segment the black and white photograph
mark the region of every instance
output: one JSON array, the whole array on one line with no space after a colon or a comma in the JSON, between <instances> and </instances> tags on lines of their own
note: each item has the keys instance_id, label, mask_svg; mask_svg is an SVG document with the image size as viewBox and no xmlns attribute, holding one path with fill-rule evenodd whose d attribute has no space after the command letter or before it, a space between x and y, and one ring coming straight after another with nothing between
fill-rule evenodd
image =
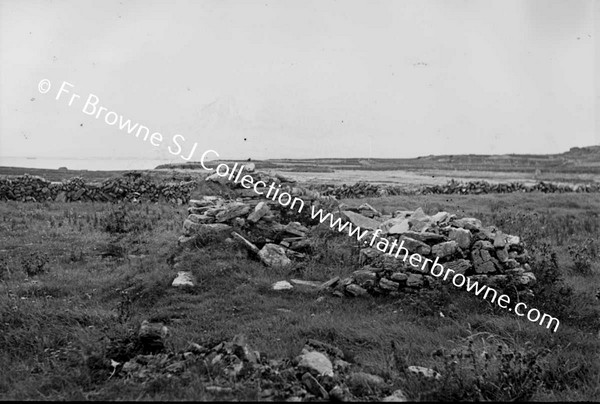
<instances>
[{"instance_id":1,"label":"black and white photograph","mask_svg":"<svg viewBox=\"0 0 600 404\"><path fill-rule=\"evenodd\" d=\"M600 402L600 0L0 0L0 401L42 401L507 402Z\"/></svg>"}]
</instances>

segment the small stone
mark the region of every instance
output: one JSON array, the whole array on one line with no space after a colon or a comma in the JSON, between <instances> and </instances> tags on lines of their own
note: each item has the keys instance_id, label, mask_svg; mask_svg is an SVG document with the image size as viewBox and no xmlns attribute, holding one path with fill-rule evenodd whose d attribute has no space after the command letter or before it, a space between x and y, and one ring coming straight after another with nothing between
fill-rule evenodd
<instances>
[{"instance_id":1,"label":"small stone","mask_svg":"<svg viewBox=\"0 0 600 404\"><path fill-rule=\"evenodd\" d=\"M339 282L340 278L341 277L337 276L321 284L321 288L325 289L333 287Z\"/></svg>"},{"instance_id":2,"label":"small stone","mask_svg":"<svg viewBox=\"0 0 600 404\"><path fill-rule=\"evenodd\" d=\"M349 284L351 285L346 286L345 290L352 296L356 297L365 295L367 294L367 290L359 286L354 284Z\"/></svg>"},{"instance_id":3,"label":"small stone","mask_svg":"<svg viewBox=\"0 0 600 404\"><path fill-rule=\"evenodd\" d=\"M415 374L421 375L427 378L431 378L440 379L441 375L437 372L431 369L419 366L409 366L408 369L411 372Z\"/></svg>"},{"instance_id":4,"label":"small stone","mask_svg":"<svg viewBox=\"0 0 600 404\"><path fill-rule=\"evenodd\" d=\"M485 240L477 240L473 245L473 249L478 249L487 250L491 251L494 250L493 244L489 241Z\"/></svg>"},{"instance_id":5,"label":"small stone","mask_svg":"<svg viewBox=\"0 0 600 404\"><path fill-rule=\"evenodd\" d=\"M292 234L296 236L303 237L309 232L309 229L302 225L298 222L290 222L284 228L285 232Z\"/></svg>"},{"instance_id":6,"label":"small stone","mask_svg":"<svg viewBox=\"0 0 600 404\"><path fill-rule=\"evenodd\" d=\"M409 220L402 220L402 221L392 226L387 232L387 234L391 235L395 235L402 234L408 232L410 227Z\"/></svg>"},{"instance_id":7,"label":"small stone","mask_svg":"<svg viewBox=\"0 0 600 404\"><path fill-rule=\"evenodd\" d=\"M349 391L344 390L343 388L337 385L336 385L329 391L329 395L332 399L337 401L342 402L350 401L350 395Z\"/></svg>"},{"instance_id":8,"label":"small stone","mask_svg":"<svg viewBox=\"0 0 600 404\"><path fill-rule=\"evenodd\" d=\"M438 244L434 245L431 250L432 254L439 258L445 258L454 255L458 250L458 243L455 241L449 241Z\"/></svg>"},{"instance_id":9,"label":"small stone","mask_svg":"<svg viewBox=\"0 0 600 404\"><path fill-rule=\"evenodd\" d=\"M324 399L329 399L329 396L327 392L319 382L311 374L307 372L302 377L302 382L309 392L318 397L322 397Z\"/></svg>"},{"instance_id":10,"label":"small stone","mask_svg":"<svg viewBox=\"0 0 600 404\"><path fill-rule=\"evenodd\" d=\"M422 242L408 237L403 236L399 238L398 246L393 253L395 254L401 246L406 249L411 253L417 253L423 256L428 255L431 251L431 247L426 244ZM403 256L403 252L400 250L400 256Z\"/></svg>"},{"instance_id":11,"label":"small stone","mask_svg":"<svg viewBox=\"0 0 600 404\"><path fill-rule=\"evenodd\" d=\"M505 247L497 249L496 252L496 256L500 262L505 263L509 260L508 249L507 251L506 245Z\"/></svg>"},{"instance_id":12,"label":"small stone","mask_svg":"<svg viewBox=\"0 0 600 404\"><path fill-rule=\"evenodd\" d=\"M454 219L451 223L453 226L463 228L469 230L478 230L482 228L482 224L481 221L475 218L463 218L461 219Z\"/></svg>"},{"instance_id":13,"label":"small stone","mask_svg":"<svg viewBox=\"0 0 600 404\"><path fill-rule=\"evenodd\" d=\"M189 214L187 219L194 223L209 223L213 221L213 220L210 216L198 214L192 214Z\"/></svg>"},{"instance_id":14,"label":"small stone","mask_svg":"<svg viewBox=\"0 0 600 404\"><path fill-rule=\"evenodd\" d=\"M395 390L391 395L387 396L382 399L383 402L407 402L409 398L407 398L402 390Z\"/></svg>"},{"instance_id":15,"label":"small stone","mask_svg":"<svg viewBox=\"0 0 600 404\"><path fill-rule=\"evenodd\" d=\"M506 237L501 231L497 232L494 238L493 244L495 248L504 248L506 245Z\"/></svg>"},{"instance_id":16,"label":"small stone","mask_svg":"<svg viewBox=\"0 0 600 404\"><path fill-rule=\"evenodd\" d=\"M279 268L287 266L291 264L291 260L287 256L284 248L278 245L269 243L264 246L259 252L258 254L264 264L271 267Z\"/></svg>"},{"instance_id":17,"label":"small stone","mask_svg":"<svg viewBox=\"0 0 600 404\"><path fill-rule=\"evenodd\" d=\"M333 367L331 361L323 354L319 352L313 351L308 351L304 350L299 359L298 367L303 370L307 371L317 376L326 376L333 377Z\"/></svg>"},{"instance_id":18,"label":"small stone","mask_svg":"<svg viewBox=\"0 0 600 404\"><path fill-rule=\"evenodd\" d=\"M374 248L364 248L360 250L359 259L359 264L361 265L369 263L375 260L382 255L382 252Z\"/></svg>"},{"instance_id":19,"label":"small stone","mask_svg":"<svg viewBox=\"0 0 600 404\"><path fill-rule=\"evenodd\" d=\"M441 211L443 212L439 212L431 217L431 221L436 224L439 224L447 222L450 218L450 214L447 212Z\"/></svg>"},{"instance_id":20,"label":"small stone","mask_svg":"<svg viewBox=\"0 0 600 404\"><path fill-rule=\"evenodd\" d=\"M443 235L431 232L422 232L408 231L404 233L404 236L420 241L427 243L431 243L435 244L443 242L448 241L448 238Z\"/></svg>"},{"instance_id":21,"label":"small stone","mask_svg":"<svg viewBox=\"0 0 600 404\"><path fill-rule=\"evenodd\" d=\"M187 271L179 271L177 277L173 280L172 285L174 287L179 287L188 286L192 287L195 286L194 278L191 272Z\"/></svg>"},{"instance_id":22,"label":"small stone","mask_svg":"<svg viewBox=\"0 0 600 404\"><path fill-rule=\"evenodd\" d=\"M184 235L190 235L196 230L199 228L199 224L192 221L188 219L187 219L184 221L183 228Z\"/></svg>"},{"instance_id":23,"label":"small stone","mask_svg":"<svg viewBox=\"0 0 600 404\"><path fill-rule=\"evenodd\" d=\"M509 258L504 264L506 268L511 269L518 268L520 264L514 259L510 258Z\"/></svg>"},{"instance_id":24,"label":"small stone","mask_svg":"<svg viewBox=\"0 0 600 404\"><path fill-rule=\"evenodd\" d=\"M468 249L470 247L472 239L472 235L470 231L465 229L459 228L451 228L448 234L449 239L457 242L459 247L464 250Z\"/></svg>"},{"instance_id":25,"label":"small stone","mask_svg":"<svg viewBox=\"0 0 600 404\"><path fill-rule=\"evenodd\" d=\"M321 283L316 281L311 281L296 279L290 279L291 283L297 286L306 286L312 288L319 288L321 287Z\"/></svg>"},{"instance_id":26,"label":"small stone","mask_svg":"<svg viewBox=\"0 0 600 404\"><path fill-rule=\"evenodd\" d=\"M152 323L146 320L145 319L142 323L138 332L138 338L145 352L150 353L155 353L164 350L165 346L165 340L169 332L167 327L160 323Z\"/></svg>"},{"instance_id":27,"label":"small stone","mask_svg":"<svg viewBox=\"0 0 600 404\"><path fill-rule=\"evenodd\" d=\"M250 210L249 206L243 203L235 202L225 206L223 210L216 215L216 221L222 223L234 218L240 216L247 214Z\"/></svg>"},{"instance_id":28,"label":"small stone","mask_svg":"<svg viewBox=\"0 0 600 404\"><path fill-rule=\"evenodd\" d=\"M353 394L360 396L376 394L386 385L384 379L379 376L363 372L357 372L351 374L347 382L348 386Z\"/></svg>"},{"instance_id":29,"label":"small stone","mask_svg":"<svg viewBox=\"0 0 600 404\"><path fill-rule=\"evenodd\" d=\"M256 206L253 212L250 213L247 218L249 222L255 223L259 221L259 220L270 212L270 208L269 207L265 202L261 201Z\"/></svg>"},{"instance_id":30,"label":"small stone","mask_svg":"<svg viewBox=\"0 0 600 404\"><path fill-rule=\"evenodd\" d=\"M404 274L406 273L399 272L395 272L390 276L391 280L395 281L400 283L405 282L408 280L408 275Z\"/></svg>"},{"instance_id":31,"label":"small stone","mask_svg":"<svg viewBox=\"0 0 600 404\"><path fill-rule=\"evenodd\" d=\"M344 371L350 368L351 364L348 362L341 359L336 359L333 364L335 369L339 371Z\"/></svg>"},{"instance_id":32,"label":"small stone","mask_svg":"<svg viewBox=\"0 0 600 404\"><path fill-rule=\"evenodd\" d=\"M364 230L374 230L378 228L381 224L379 221L372 219L351 211L347 210L341 213L354 225L359 227Z\"/></svg>"},{"instance_id":33,"label":"small stone","mask_svg":"<svg viewBox=\"0 0 600 404\"><path fill-rule=\"evenodd\" d=\"M425 214L422 208L420 207L413 211L413 212L410 217L411 219L420 220L426 220L426 221L430 220L429 216Z\"/></svg>"},{"instance_id":34,"label":"small stone","mask_svg":"<svg viewBox=\"0 0 600 404\"><path fill-rule=\"evenodd\" d=\"M233 389L229 387L211 386L206 386L205 388L207 392L210 392L216 394L229 394L233 392Z\"/></svg>"},{"instance_id":35,"label":"small stone","mask_svg":"<svg viewBox=\"0 0 600 404\"><path fill-rule=\"evenodd\" d=\"M531 286L534 285L537 280L536 279L535 275L531 272L524 272L523 274L518 277L518 282L519 281L521 285L527 286Z\"/></svg>"},{"instance_id":36,"label":"small stone","mask_svg":"<svg viewBox=\"0 0 600 404\"><path fill-rule=\"evenodd\" d=\"M446 268L454 270L456 273L465 274L472 266L471 262L465 259L460 259L452 261L451 261L444 264Z\"/></svg>"},{"instance_id":37,"label":"small stone","mask_svg":"<svg viewBox=\"0 0 600 404\"><path fill-rule=\"evenodd\" d=\"M233 236L235 240L237 240L246 248L252 252L256 254L259 254L260 249L259 251L258 247L251 242L247 240L242 236L236 232L232 232L232 236Z\"/></svg>"},{"instance_id":38,"label":"small stone","mask_svg":"<svg viewBox=\"0 0 600 404\"><path fill-rule=\"evenodd\" d=\"M399 289L399 283L397 282L392 281L385 278L381 278L379 283L379 287L384 290L390 291L394 291Z\"/></svg>"},{"instance_id":39,"label":"small stone","mask_svg":"<svg viewBox=\"0 0 600 404\"><path fill-rule=\"evenodd\" d=\"M423 275L417 274L410 274L408 277L407 282L407 286L412 287L419 287L423 286L424 280Z\"/></svg>"},{"instance_id":40,"label":"small stone","mask_svg":"<svg viewBox=\"0 0 600 404\"><path fill-rule=\"evenodd\" d=\"M275 290L286 290L293 289L293 287L289 282L285 281L278 281L272 285L272 289Z\"/></svg>"},{"instance_id":41,"label":"small stone","mask_svg":"<svg viewBox=\"0 0 600 404\"><path fill-rule=\"evenodd\" d=\"M506 242L509 246L518 245L520 244L520 238L517 236L510 235L506 235Z\"/></svg>"},{"instance_id":42,"label":"small stone","mask_svg":"<svg viewBox=\"0 0 600 404\"><path fill-rule=\"evenodd\" d=\"M356 284L363 287L368 286L373 286L377 278L376 273L370 270L362 269L353 272L352 276Z\"/></svg>"}]
</instances>

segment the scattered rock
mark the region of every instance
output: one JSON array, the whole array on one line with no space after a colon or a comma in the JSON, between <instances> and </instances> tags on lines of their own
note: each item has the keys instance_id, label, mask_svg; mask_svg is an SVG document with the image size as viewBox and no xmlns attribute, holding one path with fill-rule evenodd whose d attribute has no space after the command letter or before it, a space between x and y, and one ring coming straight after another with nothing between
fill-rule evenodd
<instances>
[{"instance_id":1,"label":"scattered rock","mask_svg":"<svg viewBox=\"0 0 600 404\"><path fill-rule=\"evenodd\" d=\"M332 377L334 376L332 363L325 355L319 352L303 350L303 353L300 355L298 367L307 371L317 376L327 376Z\"/></svg>"},{"instance_id":2,"label":"scattered rock","mask_svg":"<svg viewBox=\"0 0 600 404\"><path fill-rule=\"evenodd\" d=\"M195 283L194 278L191 272L185 271L179 271L177 277L173 280L172 285L174 287L190 286L191 287L195 286Z\"/></svg>"},{"instance_id":3,"label":"scattered rock","mask_svg":"<svg viewBox=\"0 0 600 404\"><path fill-rule=\"evenodd\" d=\"M327 392L323 387L310 373L306 372L302 377L302 383L306 386L307 390L313 394L318 397L322 397L324 399L329 399L329 396Z\"/></svg>"},{"instance_id":4,"label":"scattered rock","mask_svg":"<svg viewBox=\"0 0 600 404\"><path fill-rule=\"evenodd\" d=\"M293 289L293 287L289 282L285 281L278 281L272 285L272 289L275 290L286 290Z\"/></svg>"},{"instance_id":5,"label":"scattered rock","mask_svg":"<svg viewBox=\"0 0 600 404\"><path fill-rule=\"evenodd\" d=\"M379 376L363 372L357 372L351 374L348 379L347 383L352 393L358 396L373 395L377 394L380 390L386 386L384 379Z\"/></svg>"},{"instance_id":6,"label":"scattered rock","mask_svg":"<svg viewBox=\"0 0 600 404\"><path fill-rule=\"evenodd\" d=\"M280 268L287 266L291 264L291 260L287 256L284 248L278 245L274 244L265 244L265 246L260 250L258 254L264 264L270 267Z\"/></svg>"},{"instance_id":7,"label":"scattered rock","mask_svg":"<svg viewBox=\"0 0 600 404\"><path fill-rule=\"evenodd\" d=\"M373 230L378 229L381 223L379 221L369 218L357 213L347 210L342 212L351 223L359 227L363 230L365 229L369 230Z\"/></svg>"},{"instance_id":8,"label":"scattered rock","mask_svg":"<svg viewBox=\"0 0 600 404\"><path fill-rule=\"evenodd\" d=\"M434 378L438 380L441 379L441 375L437 372L431 369L419 366L408 366L408 371L415 374L423 376L427 378Z\"/></svg>"},{"instance_id":9,"label":"scattered rock","mask_svg":"<svg viewBox=\"0 0 600 404\"><path fill-rule=\"evenodd\" d=\"M391 395L387 396L380 401L387 402L405 402L409 401L408 399L402 390L395 390Z\"/></svg>"},{"instance_id":10,"label":"scattered rock","mask_svg":"<svg viewBox=\"0 0 600 404\"><path fill-rule=\"evenodd\" d=\"M270 209L268 205L264 202L260 201L256 206L254 210L247 218L249 222L255 223L259 221L259 220L270 213Z\"/></svg>"},{"instance_id":11,"label":"scattered rock","mask_svg":"<svg viewBox=\"0 0 600 404\"><path fill-rule=\"evenodd\" d=\"M367 290L359 286L354 284L349 284L351 285L346 286L346 292L347 292L352 296L356 296L354 297L366 295L368 293Z\"/></svg>"},{"instance_id":12,"label":"scattered rock","mask_svg":"<svg viewBox=\"0 0 600 404\"><path fill-rule=\"evenodd\" d=\"M142 323L138 332L138 337L145 353L154 353L163 351L165 347L165 340L169 332L167 327L162 323L152 323L145 320Z\"/></svg>"},{"instance_id":13,"label":"scattered rock","mask_svg":"<svg viewBox=\"0 0 600 404\"><path fill-rule=\"evenodd\" d=\"M259 254L260 251L257 246L252 243L239 234L235 232L231 233L235 240L237 240L247 249L255 254Z\"/></svg>"}]
</instances>

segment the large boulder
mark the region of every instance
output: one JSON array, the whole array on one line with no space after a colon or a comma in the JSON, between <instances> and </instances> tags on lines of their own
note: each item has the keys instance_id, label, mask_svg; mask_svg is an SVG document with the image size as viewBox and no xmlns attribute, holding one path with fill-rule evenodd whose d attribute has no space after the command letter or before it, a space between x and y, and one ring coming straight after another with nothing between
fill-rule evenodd
<instances>
[{"instance_id":1,"label":"large boulder","mask_svg":"<svg viewBox=\"0 0 600 404\"><path fill-rule=\"evenodd\" d=\"M285 249L279 245L268 243L260 250L258 254L264 264L270 267L281 268L287 266L291 264L291 260L287 257Z\"/></svg>"}]
</instances>

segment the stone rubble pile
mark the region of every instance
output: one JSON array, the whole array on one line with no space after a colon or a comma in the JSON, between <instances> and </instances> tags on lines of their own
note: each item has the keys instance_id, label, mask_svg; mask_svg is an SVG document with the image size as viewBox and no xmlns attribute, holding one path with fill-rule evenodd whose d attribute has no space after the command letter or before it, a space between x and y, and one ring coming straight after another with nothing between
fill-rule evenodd
<instances>
[{"instance_id":1,"label":"stone rubble pile","mask_svg":"<svg viewBox=\"0 0 600 404\"><path fill-rule=\"evenodd\" d=\"M459 218L442 211L432 216L426 215L421 208L414 211L398 210L391 215L382 215L366 202L353 210L335 201L327 210L367 232L361 241L371 245L360 249L359 262L360 268L344 279L333 278L320 287L331 288L336 295L356 296L368 294L396 294L402 291L434 286L439 280L429 274L430 261L427 267L414 267L401 255L397 258L375 248L383 238L388 243L402 244L411 254L416 253L460 274L501 291L507 285L515 285L526 293L536 280L529 265L529 256L518 236L505 234L494 226L485 226L476 218ZM266 200L253 191L250 195L241 188L238 199L227 199L216 196L207 196L189 201L188 216L183 225L183 235L178 239L181 246L203 246L207 241L236 242L268 267L286 267L297 261L305 261L318 247L311 237L312 230L325 224L299 218L292 220L284 215L291 210L274 201ZM282 283L276 286L281 290L293 287ZM357 243L356 237L348 237L348 243ZM311 211L307 200L306 210ZM324 200L321 196L316 203Z\"/></svg>"},{"instance_id":2,"label":"stone rubble pile","mask_svg":"<svg viewBox=\"0 0 600 404\"><path fill-rule=\"evenodd\" d=\"M377 242L360 250L360 263L363 267L344 279L334 279L328 282L337 294L356 296L369 294L395 294L404 289L411 289L431 286L441 281L428 273L432 264L436 259L439 264L479 283L495 288L500 292L509 281L523 291L534 284L536 280L528 262L530 258L518 236L505 234L494 226L483 227L480 220L473 218L458 218L445 212L440 212L432 216L426 215L421 208L414 211L398 210L391 217L383 216L369 218L358 213L349 211L342 212L350 222L363 228L373 229L364 238L371 241L375 230L379 229L378 235L392 244L394 240L405 247L411 254L416 253L432 261L423 266L419 263L416 267L409 263L409 258L404 261L404 251L397 256L385 253L376 248Z\"/></svg>"},{"instance_id":3,"label":"stone rubble pile","mask_svg":"<svg viewBox=\"0 0 600 404\"><path fill-rule=\"evenodd\" d=\"M118 357L110 358L114 367L111 377L119 378L136 384L150 382L167 377L189 378L191 372L197 372L199 367L208 370L205 392L224 397L235 397L250 381L254 385L259 382L258 395L259 400L313 401L320 400L355 401L359 398L389 401L408 401L402 390L393 390L390 383L385 381L383 377L361 371L359 365L348 362L342 350L325 342L312 339L307 340L299 355L292 359L270 359L248 345L243 334L236 335L230 340L204 345L192 342L183 350L178 352L168 352L166 340L170 332L162 323L150 323L144 320L138 334L138 352L124 359Z\"/></svg>"},{"instance_id":4,"label":"stone rubble pile","mask_svg":"<svg viewBox=\"0 0 600 404\"><path fill-rule=\"evenodd\" d=\"M234 200L228 200L215 196L205 196L200 199L189 200L188 216L183 225L183 234L179 239L179 245L185 246L192 245L200 240L209 239L223 242L228 239L234 240L257 257L266 265L272 267L284 267L291 264L293 260L303 260L311 250L311 244L308 238L309 229L297 221L291 221L285 222L282 216L282 210L287 209L272 201L259 201L258 198L245 201L241 198Z\"/></svg>"},{"instance_id":5,"label":"stone rubble pile","mask_svg":"<svg viewBox=\"0 0 600 404\"><path fill-rule=\"evenodd\" d=\"M88 201L110 202L119 201L135 201L154 202L163 201L180 204L188 202L192 192L196 187L196 181L180 181L156 182L148 176L132 173L133 174L108 179L102 182L85 182L82 178L76 177L60 182L50 182L41 177L28 175L8 178L0 178L0 201L11 200L26 202L54 201L61 202Z\"/></svg>"}]
</instances>

